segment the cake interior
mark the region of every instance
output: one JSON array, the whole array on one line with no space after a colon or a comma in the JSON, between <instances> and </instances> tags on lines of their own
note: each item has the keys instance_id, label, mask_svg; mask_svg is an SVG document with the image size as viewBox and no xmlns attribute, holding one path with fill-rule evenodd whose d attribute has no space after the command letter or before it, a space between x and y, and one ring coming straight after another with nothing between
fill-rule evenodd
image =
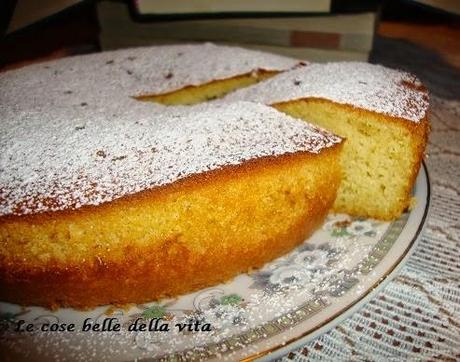
<instances>
[{"instance_id":1,"label":"cake interior","mask_svg":"<svg viewBox=\"0 0 460 362\"><path fill-rule=\"evenodd\" d=\"M141 101L149 101L159 103L165 105L192 105L215 99L221 98L227 94L239 89L249 86L274 76L280 72L278 71L257 70L251 73L242 74L238 76L225 79L217 80L207 83L195 86L188 86L178 90L160 94L150 94L135 96L134 98Z\"/></svg>"},{"instance_id":2,"label":"cake interior","mask_svg":"<svg viewBox=\"0 0 460 362\"><path fill-rule=\"evenodd\" d=\"M387 220L398 218L411 203L411 188L419 168L427 134L426 123L419 126L407 121L394 119L375 113L321 99L313 98L282 103L273 106L277 109L295 117L311 122L347 139L341 157L341 162L343 175L337 198L333 207L335 211Z\"/></svg>"}]
</instances>

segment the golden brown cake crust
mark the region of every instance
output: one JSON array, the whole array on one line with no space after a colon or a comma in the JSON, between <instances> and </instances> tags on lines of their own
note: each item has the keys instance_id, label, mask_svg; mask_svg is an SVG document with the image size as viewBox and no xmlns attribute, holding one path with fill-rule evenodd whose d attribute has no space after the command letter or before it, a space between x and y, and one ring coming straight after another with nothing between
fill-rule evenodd
<instances>
[{"instance_id":1,"label":"golden brown cake crust","mask_svg":"<svg viewBox=\"0 0 460 362\"><path fill-rule=\"evenodd\" d=\"M335 198L340 181L339 155L342 145L338 144L317 154L302 152L252 160L237 166L228 166L221 169L189 177L169 185L127 196L106 204L83 207L76 210L20 216L8 216L0 219L0 227L3 243L0 256L0 298L5 301L51 307L70 306L84 309L103 304L116 303L120 304L145 302L194 290L226 280L253 267L259 267L268 261L285 253L304 240L323 220ZM151 238L147 240L123 240L120 229L137 235L135 221L162 228L161 223L154 220L171 217L168 210L175 210L178 229L169 235L146 232ZM78 233L68 235L68 240L63 240L59 225L78 225L82 228L97 225L113 226L113 239L99 245L99 240ZM144 210L142 215L124 222L125 217L135 214L139 210ZM98 235L99 230L85 230ZM30 240L20 238L27 234ZM218 231L227 230L223 236ZM26 234L35 229L37 233Z\"/></svg>"}]
</instances>

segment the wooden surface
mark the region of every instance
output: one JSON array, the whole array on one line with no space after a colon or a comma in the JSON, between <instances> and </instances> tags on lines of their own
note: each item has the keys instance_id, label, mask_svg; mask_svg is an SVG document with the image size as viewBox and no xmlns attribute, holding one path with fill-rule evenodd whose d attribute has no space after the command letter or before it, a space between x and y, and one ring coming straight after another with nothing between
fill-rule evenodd
<instances>
[{"instance_id":1,"label":"wooden surface","mask_svg":"<svg viewBox=\"0 0 460 362\"><path fill-rule=\"evenodd\" d=\"M379 36L395 39L402 39L419 46L440 54L441 58L449 64L455 66L460 67L460 22L452 22L430 24L424 23L389 21L383 21L380 25L378 30Z\"/></svg>"},{"instance_id":2,"label":"wooden surface","mask_svg":"<svg viewBox=\"0 0 460 362\"><path fill-rule=\"evenodd\" d=\"M374 63L379 63L390 67L403 69L418 75L428 87L432 94L449 99L460 99L460 22L458 18L450 17L439 17L435 15L431 18L425 14L425 17L411 20L384 20L380 22L374 42L373 50L369 60Z\"/></svg>"}]
</instances>

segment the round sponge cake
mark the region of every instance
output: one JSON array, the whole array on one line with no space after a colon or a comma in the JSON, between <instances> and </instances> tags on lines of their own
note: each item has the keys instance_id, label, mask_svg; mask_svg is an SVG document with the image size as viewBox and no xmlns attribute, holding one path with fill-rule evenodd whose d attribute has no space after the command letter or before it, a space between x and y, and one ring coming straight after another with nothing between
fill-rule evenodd
<instances>
[{"instance_id":1,"label":"round sponge cake","mask_svg":"<svg viewBox=\"0 0 460 362\"><path fill-rule=\"evenodd\" d=\"M427 92L417 79L406 73L362 63L307 64L289 58L236 48L207 44L141 48L63 59L0 74L0 115L2 119L0 142L0 299L16 303L85 308L111 303L137 303L175 295L217 283L261 265L286 252L305 239L320 224L331 207L341 212L384 219L396 219L410 203L410 192L423 155L429 130ZM290 117L310 120L340 136ZM223 100L193 105L224 96Z\"/></svg>"}]
</instances>

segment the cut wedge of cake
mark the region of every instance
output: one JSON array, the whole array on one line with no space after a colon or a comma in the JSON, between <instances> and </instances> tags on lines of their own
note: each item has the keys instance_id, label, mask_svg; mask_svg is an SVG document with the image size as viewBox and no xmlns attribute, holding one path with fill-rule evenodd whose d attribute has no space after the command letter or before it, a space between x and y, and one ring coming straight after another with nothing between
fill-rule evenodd
<instances>
[{"instance_id":1,"label":"cut wedge of cake","mask_svg":"<svg viewBox=\"0 0 460 362\"><path fill-rule=\"evenodd\" d=\"M416 77L410 74L381 66L357 62L310 64L291 71L287 71L256 85L239 90L225 97L221 102L232 102L236 100L248 100L268 104L292 116L297 117L325 128L347 139L342 156L343 178L334 207L335 211L349 214L386 220L398 218L411 204L411 193L424 153L429 132L428 109L428 94L426 89Z\"/></svg>"}]
</instances>

